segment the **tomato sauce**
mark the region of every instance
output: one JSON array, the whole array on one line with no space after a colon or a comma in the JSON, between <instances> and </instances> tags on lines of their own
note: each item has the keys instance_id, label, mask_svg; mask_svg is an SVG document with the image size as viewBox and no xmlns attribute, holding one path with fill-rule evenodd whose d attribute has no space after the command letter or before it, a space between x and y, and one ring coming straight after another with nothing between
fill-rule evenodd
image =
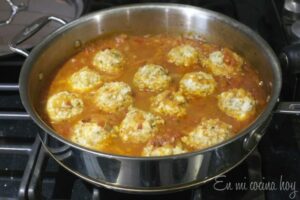
<instances>
[{"instance_id":1,"label":"tomato sauce","mask_svg":"<svg viewBox=\"0 0 300 200\"><path fill-rule=\"evenodd\" d=\"M209 73L205 67L200 64L196 64L188 68L182 68L168 62L167 55L172 48L183 44L188 44L198 49L205 51L206 45L203 46L203 41L186 38L182 36L158 35L150 35L140 36L120 34L116 34L96 39L88 44L78 53L68 60L59 68L50 84L41 96L40 113L46 122L59 134L68 140L72 133L72 128L79 120L88 121L92 119L98 122L99 125L111 127L118 126L125 116L126 111L115 114L110 114L100 111L94 103L95 93L99 87L94 88L88 92L77 93L84 103L84 111L80 114L70 119L59 122L53 122L47 117L46 106L47 99L51 96L61 91L69 91L74 92L68 83L67 80L72 74L85 66L96 69L92 64L94 55L101 50L114 48L123 53L125 60L124 70L120 75L114 76L102 74L106 82L113 81L122 81L130 85L133 92L134 106L149 112L150 98L158 93L151 92L142 92L135 88L132 82L134 75L138 68L146 64L156 64L165 67L168 71L172 79L170 87L176 90L179 88L179 82L185 73L197 71L201 71ZM188 99L187 115L182 118L162 117L166 122L151 140L158 143L169 140L179 140L181 136L185 135L196 127L200 122L202 118L218 118L224 122L232 125L233 129L232 137L238 133L249 125L261 112L267 104L267 93L261 85L261 80L260 75L249 63L244 62L241 73L228 79L224 77L214 76L217 83L217 87L213 94L206 97L200 98ZM217 95L222 92L234 88L242 88L250 92L257 102L256 107L256 114L243 121L238 121L222 112L217 105ZM146 144L126 143L119 138L117 133L113 133L111 137L105 142L108 144L101 148L96 146L95 150L109 153L133 156L139 156L143 148ZM216 49L221 49L217 45L207 44Z\"/></svg>"}]
</instances>

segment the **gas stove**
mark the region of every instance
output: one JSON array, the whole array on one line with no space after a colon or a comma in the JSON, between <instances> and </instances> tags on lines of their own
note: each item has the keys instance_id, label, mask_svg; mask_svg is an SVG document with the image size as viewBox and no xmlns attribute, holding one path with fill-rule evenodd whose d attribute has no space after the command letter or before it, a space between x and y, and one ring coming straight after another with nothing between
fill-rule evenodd
<instances>
[{"instance_id":1,"label":"gas stove","mask_svg":"<svg viewBox=\"0 0 300 200\"><path fill-rule=\"evenodd\" d=\"M300 120L299 116L275 114L269 127L258 147L244 162L229 172L204 185L187 190L168 194L152 195L119 193L108 189L96 187L69 173L55 162L46 152L43 148L37 134L41 130L30 120L1 119L0 124L0 199L105 199L120 199L124 200L133 199L187 199L198 200L202 199L259 200L300 199ZM299 19L299 14L297 9L298 1L286 0L184 0L155 1L158 2L182 3L207 8L224 14L236 19L250 27L261 35L271 46L283 63L282 68L284 81L281 99L291 101L300 101L300 95L298 79L300 65L291 67L285 61L285 57L290 55L290 45L300 41L295 35L299 34L293 26ZM12 54L0 57L0 86L13 84L17 83L20 69L24 60L21 56ZM0 88L0 111L24 111L18 92ZM134 3L155 2L144 0L137 1L133 0L118 0L112 1L106 0L94 1L85 1L85 13L121 5Z\"/></svg>"}]
</instances>

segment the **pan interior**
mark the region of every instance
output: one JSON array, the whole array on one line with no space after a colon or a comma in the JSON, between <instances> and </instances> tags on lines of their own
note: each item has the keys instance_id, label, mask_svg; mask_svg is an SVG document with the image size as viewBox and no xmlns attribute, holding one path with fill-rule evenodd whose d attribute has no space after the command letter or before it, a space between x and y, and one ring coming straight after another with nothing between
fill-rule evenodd
<instances>
[{"instance_id":1,"label":"pan interior","mask_svg":"<svg viewBox=\"0 0 300 200\"><path fill-rule=\"evenodd\" d=\"M267 92L270 96L270 102L266 109L270 112L275 103L279 92L281 83L279 67L277 61L269 47L253 31L225 16L201 9L181 5L163 4L142 5L116 8L94 13L81 18L65 26L52 34L36 47L24 64L20 77L21 95L22 100L26 109L43 128L47 126L40 118L36 110L39 102L41 92L49 82L57 68L78 51L88 42L102 35L114 33L125 33L138 35L163 33L166 34L175 34L190 33L201 36L207 41L231 48L242 56L256 68L263 78L264 86ZM58 137L54 132L50 132L53 136Z\"/></svg>"}]
</instances>

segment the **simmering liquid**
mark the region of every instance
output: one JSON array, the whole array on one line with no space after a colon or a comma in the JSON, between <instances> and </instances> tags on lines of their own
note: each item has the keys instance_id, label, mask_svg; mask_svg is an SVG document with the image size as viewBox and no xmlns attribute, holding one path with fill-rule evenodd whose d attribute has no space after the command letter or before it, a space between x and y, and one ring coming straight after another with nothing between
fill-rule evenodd
<instances>
[{"instance_id":1,"label":"simmering liquid","mask_svg":"<svg viewBox=\"0 0 300 200\"><path fill-rule=\"evenodd\" d=\"M88 44L78 53L65 62L55 73L54 77L41 96L40 113L45 121L59 134L65 138L86 147L103 152L131 156L159 156L177 154L202 149L219 143L232 137L248 126L263 110L267 102L267 94L263 87L263 83L259 73L247 61L232 50L202 41L181 36L159 35L145 35L141 36L121 34L116 34L99 38ZM103 94L112 90L121 96L118 98ZM119 90L109 89L115 85L108 83L118 83L114 86L124 87ZM75 76L80 70L89 70L88 73ZM246 92L239 96L237 90ZM187 76L194 73L195 77ZM197 87L202 91L198 94ZM157 73L150 72L157 69ZM157 96L165 92L166 95ZM214 123L208 120L215 120Z\"/></svg>"}]
</instances>

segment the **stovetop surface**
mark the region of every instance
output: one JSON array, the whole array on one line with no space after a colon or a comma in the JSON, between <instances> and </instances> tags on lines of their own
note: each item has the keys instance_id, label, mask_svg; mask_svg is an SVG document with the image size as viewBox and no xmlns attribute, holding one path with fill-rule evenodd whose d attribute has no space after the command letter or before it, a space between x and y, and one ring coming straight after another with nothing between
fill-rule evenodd
<instances>
[{"instance_id":1,"label":"stovetop surface","mask_svg":"<svg viewBox=\"0 0 300 200\"><path fill-rule=\"evenodd\" d=\"M300 199L300 195L295 191L300 191L300 117L296 116L275 115L270 126L255 152L239 166L217 179L195 189L183 191L176 193L160 195L139 195L125 194L101 188L97 188L74 176L61 167L44 151L36 137L37 133L40 129L31 121L4 120L0 121L0 199L120 199L124 200L133 199L196 199L221 199L240 200L253 199L262 200L296 199ZM199 6L223 13L240 21L255 30L268 42L278 55L284 46L288 45L287 39L280 23L281 8L284 2L279 0L186 0L184 4ZM24 58L17 55L10 55L0 58L0 83L16 83ZM17 92L6 92L0 91L0 111L20 111L24 110ZM99 1L89 1L87 11L89 12L120 5L143 2L159 2L182 3L184 2L177 0L163 1L105 0ZM292 95L288 82L284 85L281 100L297 101L297 95ZM238 187L245 183L245 188ZM272 189L272 183L276 188ZM227 186L231 184L231 189Z\"/></svg>"}]
</instances>

